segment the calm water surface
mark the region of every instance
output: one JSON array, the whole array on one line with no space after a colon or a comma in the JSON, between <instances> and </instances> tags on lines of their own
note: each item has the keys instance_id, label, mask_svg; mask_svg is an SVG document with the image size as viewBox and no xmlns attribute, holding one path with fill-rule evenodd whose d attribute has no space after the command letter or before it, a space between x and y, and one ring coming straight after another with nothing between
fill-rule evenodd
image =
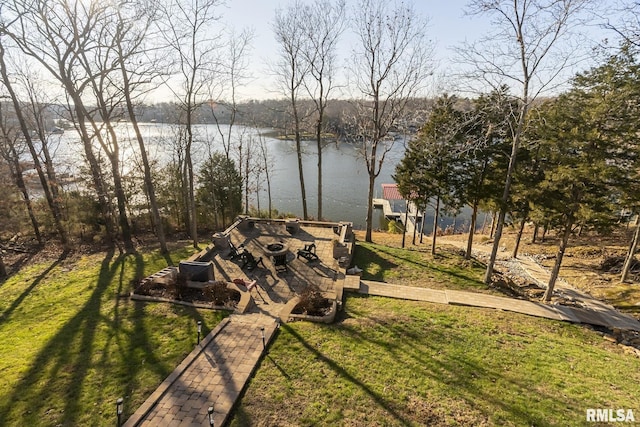
<instances>
[{"instance_id":1,"label":"calm water surface","mask_svg":"<svg viewBox=\"0 0 640 427\"><path fill-rule=\"evenodd\" d=\"M356 228L365 228L368 182L366 167L357 147L346 143L330 143L323 150L323 216L325 220L353 222ZM269 154L273 160L271 180L272 206L280 212L302 216L301 194L296 154L293 141L285 141L264 135ZM165 124L143 123L141 127L150 159L161 164L166 164L174 157L177 127ZM309 216L317 217L317 150L314 141L303 141L303 164ZM82 165L84 151L75 132L69 129L59 139L56 157L61 163L61 170L73 173ZM193 156L196 167L213 151L222 151L221 139L214 125L197 125L196 129ZM141 165L136 142L131 125L124 123L118 125L123 173L127 173ZM381 194L380 183L391 183L395 166L404 154L404 144L402 140L396 142L388 155L376 183L375 197ZM257 140L259 132L263 134L269 130L259 130L237 125L234 129L234 137L246 140ZM250 198L250 205L267 209L268 201L265 183L258 196L254 193ZM381 211L374 211L374 227L381 227Z\"/></svg>"}]
</instances>

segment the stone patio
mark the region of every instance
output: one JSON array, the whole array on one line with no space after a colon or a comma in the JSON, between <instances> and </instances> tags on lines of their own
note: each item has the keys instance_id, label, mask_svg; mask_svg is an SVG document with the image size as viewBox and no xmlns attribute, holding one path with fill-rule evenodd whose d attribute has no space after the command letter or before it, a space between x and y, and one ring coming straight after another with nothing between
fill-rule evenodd
<instances>
[{"instance_id":1,"label":"stone patio","mask_svg":"<svg viewBox=\"0 0 640 427\"><path fill-rule=\"evenodd\" d=\"M228 229L225 234L238 249L242 244L256 259L261 258L263 264L251 270L242 267L241 258L230 259L231 248L210 246L202 252L191 258L192 260L213 261L215 279L227 281L242 279L249 282L256 279L258 285L251 292L254 302L262 312L266 312L275 317L279 316L279 307L273 307L286 303L310 284L315 284L324 292L335 296L342 291L337 290L345 278L345 266L349 264L348 258L341 267L339 260L334 258L334 246L341 236L334 230L341 225L334 223L310 222L300 222L298 227L292 229L282 220L269 220L243 219ZM287 246L287 272L278 272L273 260L269 255L268 245L275 242L281 243ZM316 253L319 259L315 261L308 261L301 257L297 257L297 251L312 243L316 245Z\"/></svg>"},{"instance_id":2,"label":"stone patio","mask_svg":"<svg viewBox=\"0 0 640 427\"><path fill-rule=\"evenodd\" d=\"M212 407L215 426L226 424L236 402L271 341L275 336L281 320L287 320L296 295L312 283L341 302L343 289L373 295L431 302L493 308L571 322L597 324L639 331L640 324L635 320L601 304L583 309L544 305L540 303L459 291L425 289L362 280L357 276L345 275L353 250L349 224L317 223L294 221L241 218L231 227L216 237L217 245L212 244L189 259L189 261L213 261L215 280L231 281L235 279L256 280L258 284L250 290L253 302L245 314L234 314L222 321L190 354L127 421L124 426L209 426L207 408ZM229 258L230 248L224 245L229 239L235 247L243 246L257 258L261 257L264 265L251 270L242 269L242 260ZM287 246L288 271L277 272L266 246L275 241ZM319 259L311 262L296 256L297 250L315 242ZM346 251L350 256L345 259L336 259L335 255L341 258Z\"/></svg>"},{"instance_id":3,"label":"stone patio","mask_svg":"<svg viewBox=\"0 0 640 427\"><path fill-rule=\"evenodd\" d=\"M241 218L223 233L214 238L218 245L211 244L201 252L190 257L188 261L212 261L215 279L231 282L235 279L258 282L250 291L252 302L244 314L236 313L225 319L207 336L125 423L126 427L139 426L209 426L207 408L212 407L215 426L225 425L237 400L264 353L265 348L275 335L281 319L288 320L294 297L311 284L316 284L328 296L341 301L346 268L353 251L350 224L308 222ZM242 268L241 258L230 259L230 248L224 245L228 238L237 249L242 245L264 264L250 270ZM266 246L275 241L287 246L287 271L278 272ZM296 256L298 250L311 243L315 243L318 260L310 261ZM340 257L347 251L349 256L341 259L334 259L334 248L337 244ZM158 273L149 277L148 280L162 280L163 274Z\"/></svg>"}]
</instances>

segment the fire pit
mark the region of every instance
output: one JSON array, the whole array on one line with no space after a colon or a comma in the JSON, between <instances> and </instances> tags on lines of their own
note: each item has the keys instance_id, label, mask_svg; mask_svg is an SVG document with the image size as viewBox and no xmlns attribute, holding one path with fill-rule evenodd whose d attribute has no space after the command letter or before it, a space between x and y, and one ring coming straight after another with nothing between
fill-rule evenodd
<instances>
[{"instance_id":1,"label":"fire pit","mask_svg":"<svg viewBox=\"0 0 640 427\"><path fill-rule=\"evenodd\" d=\"M285 243L281 242L274 242L267 244L265 247L264 253L268 256L275 257L282 255L286 253L288 249L288 247Z\"/></svg>"}]
</instances>

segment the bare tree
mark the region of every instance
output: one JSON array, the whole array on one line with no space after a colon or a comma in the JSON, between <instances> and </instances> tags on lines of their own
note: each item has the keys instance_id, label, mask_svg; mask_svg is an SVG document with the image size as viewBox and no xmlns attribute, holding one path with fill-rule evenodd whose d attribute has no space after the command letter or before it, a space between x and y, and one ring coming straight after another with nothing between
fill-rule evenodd
<instances>
[{"instance_id":1,"label":"bare tree","mask_svg":"<svg viewBox=\"0 0 640 427\"><path fill-rule=\"evenodd\" d=\"M232 144L233 128L236 123L238 111L238 89L247 81L248 55L254 35L252 31L245 30L237 35L231 30L226 47L226 52L223 56L220 72L220 78L211 80L208 91L210 100L209 104L216 128L221 139L225 155L229 160L233 148ZM224 119L221 115L228 116ZM219 112L218 107L222 107Z\"/></svg>"},{"instance_id":2,"label":"bare tree","mask_svg":"<svg viewBox=\"0 0 640 427\"><path fill-rule=\"evenodd\" d=\"M354 136L362 145L362 151L369 178L365 241L372 242L373 198L376 179L380 173L386 156L392 148L395 139L387 137L405 113L408 101L420 93L426 80L432 74L432 63L433 49L425 31L428 21L415 12L412 4L399 3L393 10L385 0L361 0L357 6L353 20L353 26L358 38L358 43L352 55L351 72L353 76L355 88L363 99L356 104L357 110L353 128Z\"/></svg>"},{"instance_id":3,"label":"bare tree","mask_svg":"<svg viewBox=\"0 0 640 427\"><path fill-rule=\"evenodd\" d=\"M272 215L273 210L272 205L271 180L271 172L274 166L274 161L272 157L269 153L266 141L263 135L258 134L259 147L260 151L261 165L261 172L265 174L265 178L266 188L268 200L268 211L269 219Z\"/></svg>"},{"instance_id":4,"label":"bare tree","mask_svg":"<svg viewBox=\"0 0 640 427\"><path fill-rule=\"evenodd\" d=\"M252 31L245 30L238 34L231 30L228 36L228 40L224 45L226 53L222 55L218 78L211 80L208 91L210 100L209 105L226 158L236 157L239 168L244 181L245 207L245 212L248 212L249 182L249 175L253 167L249 167L252 137L246 138L247 133L245 128L237 132L235 126L238 113L238 90L248 79L247 70L249 65L248 60L248 55L252 40L254 36ZM234 200L229 199L229 204ZM245 141L249 142L248 146Z\"/></svg>"},{"instance_id":5,"label":"bare tree","mask_svg":"<svg viewBox=\"0 0 640 427\"><path fill-rule=\"evenodd\" d=\"M8 35L25 54L33 58L61 84L68 97L69 109L81 139L104 222L108 239L111 244L116 243L116 233L111 216L111 202L101 166L93 145L95 135L89 124L91 113L85 104L84 91L91 82L92 76L87 74L79 62L78 52L87 52L96 47L93 31L100 31L103 7L94 2L87 4L80 2L59 3L42 0L31 1L15 0L6 4L7 14L14 19L13 23L2 27L4 34ZM24 128L25 134L30 132Z\"/></svg>"},{"instance_id":6,"label":"bare tree","mask_svg":"<svg viewBox=\"0 0 640 427\"><path fill-rule=\"evenodd\" d=\"M220 45L220 33L214 26L220 18L215 9L224 2L220 0L185 1L177 0L170 0L161 10L162 19L158 21L159 29L168 45L169 54L175 59L175 71L168 82L167 86L179 100L183 115L182 123L185 129L185 141L184 172L187 189L186 199L190 233L194 247L198 248L197 219L195 201L195 178L193 165L192 150L194 138L195 111L207 100L207 81L215 77L218 70L217 56Z\"/></svg>"},{"instance_id":7,"label":"bare tree","mask_svg":"<svg viewBox=\"0 0 640 427\"><path fill-rule=\"evenodd\" d=\"M23 136L30 153L48 204L52 214L54 222L62 244L65 250L70 249L70 242L65 228L63 224L62 211L59 198L54 196L51 183L47 177L37 152L34 141L19 99L16 91L9 77L9 72L7 67L5 46L3 42L3 35L1 27L0 29L0 80L6 89L13 104L13 108ZM20 166L18 163L16 173L16 177L21 176Z\"/></svg>"},{"instance_id":8,"label":"bare tree","mask_svg":"<svg viewBox=\"0 0 640 427\"><path fill-rule=\"evenodd\" d=\"M144 139L140 129L134 105L135 94L140 87L144 87L157 73L154 62L144 61L149 50L144 44L149 34L153 16L147 13L139 13L134 7L129 16L123 16L123 4L118 10L118 24L114 39L121 77L122 91L129 119L133 128L140 152L143 167L145 188L148 198L153 221L153 226L159 241L161 254L168 253L163 223L157 201L156 192ZM146 68L140 64L147 64Z\"/></svg>"},{"instance_id":9,"label":"bare tree","mask_svg":"<svg viewBox=\"0 0 640 427\"><path fill-rule=\"evenodd\" d=\"M335 87L336 61L336 52L339 39L345 27L345 0L339 0L334 4L328 0L322 0L306 7L303 12L304 16L302 20L305 30L305 43L303 55L309 66L309 73L304 83L305 87L315 106L315 134L317 150L317 220L323 219L322 165L323 135L325 130L326 120L325 113L331 95Z\"/></svg>"},{"instance_id":10,"label":"bare tree","mask_svg":"<svg viewBox=\"0 0 640 427\"><path fill-rule=\"evenodd\" d=\"M23 198L38 244L42 245L44 241L40 231L40 227L36 217L30 195L24 180L23 168L19 158L23 151L19 146L19 130L14 128L10 123L9 116L4 107L3 103L0 101L0 155L7 163L12 177Z\"/></svg>"},{"instance_id":11,"label":"bare tree","mask_svg":"<svg viewBox=\"0 0 640 427\"><path fill-rule=\"evenodd\" d=\"M302 159L301 134L301 127L305 115L300 106L300 91L303 87L303 83L309 71L309 66L304 57L305 30L304 25L303 5L299 0L295 0L285 9L278 9L273 23L273 29L279 48L279 60L274 67L274 72L284 95L288 98L291 118L293 122L301 195L301 200L304 220L308 218L307 200Z\"/></svg>"},{"instance_id":12,"label":"bare tree","mask_svg":"<svg viewBox=\"0 0 640 427\"><path fill-rule=\"evenodd\" d=\"M613 14L618 18L614 21L608 16L605 17L605 26L619 35L624 41L621 46L625 47L625 45L631 46L635 49L640 48L640 2L636 1L624 2L619 14ZM635 228L630 245L629 250L625 257L625 261L622 268L620 281L623 283L628 282L631 269L635 261L635 254L640 243L640 215L636 220Z\"/></svg>"},{"instance_id":13,"label":"bare tree","mask_svg":"<svg viewBox=\"0 0 640 427\"><path fill-rule=\"evenodd\" d=\"M518 107L513 113L516 119L510 135L512 142L510 159L505 179L504 189L496 225L493 247L484 280L486 284L490 282L502 234L511 191L512 178L515 170L517 153L521 142L526 120L531 104L540 93L557 83L563 72L575 65L578 60L582 59L575 48L569 44L574 26L582 21L582 13L592 1L588 0L472 0L469 4L468 14L473 15L487 15L492 17L492 31L473 44L466 43L457 50L463 62L472 65L468 76L475 82L488 84L496 89L505 84L519 88Z\"/></svg>"},{"instance_id":14,"label":"bare tree","mask_svg":"<svg viewBox=\"0 0 640 427\"><path fill-rule=\"evenodd\" d=\"M605 28L613 31L627 43L636 47L640 47L640 2L633 0L624 0L618 3L618 7L608 5L603 17Z\"/></svg>"}]
</instances>

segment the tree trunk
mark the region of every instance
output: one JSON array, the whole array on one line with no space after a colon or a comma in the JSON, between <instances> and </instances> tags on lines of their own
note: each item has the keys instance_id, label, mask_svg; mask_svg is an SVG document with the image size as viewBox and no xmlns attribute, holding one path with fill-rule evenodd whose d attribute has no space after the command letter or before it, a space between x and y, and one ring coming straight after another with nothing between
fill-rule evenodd
<instances>
[{"instance_id":1,"label":"tree trunk","mask_svg":"<svg viewBox=\"0 0 640 427\"><path fill-rule=\"evenodd\" d=\"M620 281L623 283L627 282L630 270L634 260L635 260L635 253L637 249L640 239L640 220L636 226L634 234L629 251L626 257L623 267Z\"/></svg>"},{"instance_id":2,"label":"tree trunk","mask_svg":"<svg viewBox=\"0 0 640 427\"><path fill-rule=\"evenodd\" d=\"M513 138L512 149L506 175L504 191L502 196L500 210L494 238L494 241L484 280L485 285L490 283L504 225L509 199L511 192L511 184L516 164L516 159L523 131L528 108L528 82L525 79L523 93L523 104L521 107L516 130Z\"/></svg>"},{"instance_id":3,"label":"tree trunk","mask_svg":"<svg viewBox=\"0 0 640 427\"><path fill-rule=\"evenodd\" d=\"M477 218L478 208L478 204L474 201L472 209L472 213L470 226L468 238L467 243L467 248L465 254L465 259L469 260L471 257L473 241L476 224Z\"/></svg>"},{"instance_id":4,"label":"tree trunk","mask_svg":"<svg viewBox=\"0 0 640 427\"><path fill-rule=\"evenodd\" d=\"M102 123L106 129L107 135L103 134L103 127L98 125L92 115L87 117L94 131L96 138L107 156L110 163L113 182L113 188L116 198L116 204L118 215L118 222L122 235L125 251L129 253L134 251L134 246L132 240L131 228L129 222L127 212L127 203L122 181L122 176L120 170L120 155L118 138L111 120L112 116L102 90L102 79L98 82L92 81L93 90L95 92Z\"/></svg>"},{"instance_id":5,"label":"tree trunk","mask_svg":"<svg viewBox=\"0 0 640 427\"><path fill-rule=\"evenodd\" d=\"M111 138L111 146L109 147L100 133L100 127L95 122L93 118L89 119L94 129L97 138L106 153L111 165L111 170L113 181L113 188L116 198L116 204L118 212L118 221L122 235L125 251L129 253L134 251L134 246L132 240L131 228L129 222L127 213L126 198L124 190L120 171L119 146L116 134L106 110L106 104L103 99L99 99L102 105L103 121Z\"/></svg>"},{"instance_id":6,"label":"tree trunk","mask_svg":"<svg viewBox=\"0 0 640 427\"><path fill-rule=\"evenodd\" d=\"M188 233L190 232L190 226L191 222L190 215L190 207L188 187L188 177L186 159L182 164L180 169L181 187L181 192L183 208L183 212L182 219L184 227L185 232Z\"/></svg>"},{"instance_id":7,"label":"tree trunk","mask_svg":"<svg viewBox=\"0 0 640 427\"><path fill-rule=\"evenodd\" d=\"M436 254L436 244L438 225L439 209L440 203L440 199L438 195L436 198L436 204L434 212L433 230L432 235L432 243L431 254L434 255Z\"/></svg>"},{"instance_id":8,"label":"tree trunk","mask_svg":"<svg viewBox=\"0 0 640 427\"><path fill-rule=\"evenodd\" d=\"M418 223L417 220L419 209L417 205L416 206L416 211L414 217L414 223L413 232L412 243L415 247L416 243L416 231L418 227Z\"/></svg>"},{"instance_id":9,"label":"tree trunk","mask_svg":"<svg viewBox=\"0 0 640 427\"><path fill-rule=\"evenodd\" d=\"M159 209L152 177L151 169L143 137L138 124L131 96L129 84L129 80L124 63L124 58L121 58L121 68L123 79L124 89L123 93L125 97L126 105L128 114L135 133L139 148L143 165L144 177L144 183L150 206L150 210L152 215L152 228L154 228L160 244L160 252L165 255L168 251L164 229ZM122 56L122 49L119 43L120 56Z\"/></svg>"},{"instance_id":10,"label":"tree trunk","mask_svg":"<svg viewBox=\"0 0 640 427\"><path fill-rule=\"evenodd\" d=\"M22 194L34 232L39 245L43 245L44 242L42 237L37 219L34 212L33 205L30 198L22 176L21 170L16 176L15 180L18 187Z\"/></svg>"},{"instance_id":11,"label":"tree trunk","mask_svg":"<svg viewBox=\"0 0 640 427\"><path fill-rule=\"evenodd\" d=\"M513 254L513 258L517 258L519 247L523 233L525 225L527 219L523 218L520 225L519 231L517 235L514 249Z\"/></svg>"},{"instance_id":12,"label":"tree trunk","mask_svg":"<svg viewBox=\"0 0 640 427\"><path fill-rule=\"evenodd\" d=\"M369 183L367 203L366 230L365 237L365 241L371 243L372 241L373 213L373 199L375 183L375 179L379 173L379 168L376 173L377 154L378 142L371 142L371 152L368 157L366 151L367 150L365 141L365 161L369 178ZM378 102L377 98L374 98L374 110L377 110L378 106Z\"/></svg>"},{"instance_id":13,"label":"tree trunk","mask_svg":"<svg viewBox=\"0 0 640 427\"><path fill-rule=\"evenodd\" d=\"M406 234L406 230L408 222L409 206L409 202L407 199L405 202L405 219L404 223L402 239L402 243L401 247L405 249Z\"/></svg>"},{"instance_id":14,"label":"tree trunk","mask_svg":"<svg viewBox=\"0 0 640 427\"><path fill-rule=\"evenodd\" d=\"M564 226L564 230L557 254L556 255L556 260L553 269L552 268L550 279L547 288L543 297L543 300L549 302L552 296L556 281L558 277L562 261L568 242L571 233L573 222L573 220L570 216L566 221Z\"/></svg>"},{"instance_id":15,"label":"tree trunk","mask_svg":"<svg viewBox=\"0 0 640 427\"><path fill-rule=\"evenodd\" d=\"M188 188L188 207L190 223L189 224L190 233L193 243L193 248L199 248L199 244L197 230L197 217L195 201L194 180L193 164L190 151L191 151L191 145L190 143L186 155L186 160Z\"/></svg>"},{"instance_id":16,"label":"tree trunk","mask_svg":"<svg viewBox=\"0 0 640 427\"><path fill-rule=\"evenodd\" d=\"M372 241L372 232L373 210L373 198L375 182L375 175L369 172L369 180L367 200L366 228L365 237L365 241L371 243Z\"/></svg>"},{"instance_id":17,"label":"tree trunk","mask_svg":"<svg viewBox=\"0 0 640 427\"><path fill-rule=\"evenodd\" d=\"M246 152L245 160L244 177L244 182L245 186L244 190L245 198L245 214L249 214L249 191L250 169L250 161L251 159L250 146L248 146Z\"/></svg>"},{"instance_id":18,"label":"tree trunk","mask_svg":"<svg viewBox=\"0 0 640 427\"><path fill-rule=\"evenodd\" d=\"M322 176L323 178L322 169L322 112L320 112L320 117L316 128L317 150L317 165L318 169L317 174L318 174L317 193L317 220L322 222L323 216L323 205L322 200L323 196L322 185Z\"/></svg>"},{"instance_id":19,"label":"tree trunk","mask_svg":"<svg viewBox=\"0 0 640 427\"><path fill-rule=\"evenodd\" d=\"M484 216L483 223L481 230L481 234L483 234L484 235L486 231L487 217L488 219L488 212L484 212Z\"/></svg>"},{"instance_id":20,"label":"tree trunk","mask_svg":"<svg viewBox=\"0 0 640 427\"><path fill-rule=\"evenodd\" d=\"M306 191L304 177L303 166L301 146L301 137L298 123L296 123L295 138L298 169L301 193L301 198L303 214L303 219L307 220L308 218L307 202L306 197Z\"/></svg>"},{"instance_id":21,"label":"tree trunk","mask_svg":"<svg viewBox=\"0 0 640 427\"><path fill-rule=\"evenodd\" d=\"M7 271L1 252L0 254L0 278L4 278L7 277Z\"/></svg>"},{"instance_id":22,"label":"tree trunk","mask_svg":"<svg viewBox=\"0 0 640 427\"><path fill-rule=\"evenodd\" d=\"M264 140L261 135L259 136L260 140L260 146L264 163L264 168L267 187L268 203L268 208L269 212L268 214L268 218L272 218L272 206L271 183L271 176L269 170L269 161Z\"/></svg>"},{"instance_id":23,"label":"tree trunk","mask_svg":"<svg viewBox=\"0 0 640 427\"><path fill-rule=\"evenodd\" d=\"M534 244L535 244L537 239L539 229L539 225L536 221L534 224L534 230L532 236L531 243Z\"/></svg>"},{"instance_id":24,"label":"tree trunk","mask_svg":"<svg viewBox=\"0 0 640 427\"><path fill-rule=\"evenodd\" d=\"M494 238L494 242L490 256L490 259L487 265L487 269L485 274L484 281L485 284L489 284L491 281L493 271L499 245L495 244L500 240L502 234L502 230L506 213L504 209L501 209L498 216L497 224Z\"/></svg>"},{"instance_id":25,"label":"tree trunk","mask_svg":"<svg viewBox=\"0 0 640 427\"><path fill-rule=\"evenodd\" d=\"M492 215L491 224L490 233L489 237L492 238L494 237L495 230L497 221L496 222L497 212L493 212Z\"/></svg>"},{"instance_id":26,"label":"tree trunk","mask_svg":"<svg viewBox=\"0 0 640 427\"><path fill-rule=\"evenodd\" d=\"M16 185L22 194L35 235L39 245L43 245L43 240L37 219L35 215L32 203L23 178L22 167L20 164L18 155L13 144L10 144L11 155L11 159L6 159L9 165L12 176Z\"/></svg>"},{"instance_id":27,"label":"tree trunk","mask_svg":"<svg viewBox=\"0 0 640 427\"><path fill-rule=\"evenodd\" d=\"M427 214L426 207L425 208L423 211L423 214L421 222L420 233L420 241L421 245L423 243L424 229L426 218L426 212Z\"/></svg>"},{"instance_id":28,"label":"tree trunk","mask_svg":"<svg viewBox=\"0 0 640 427\"><path fill-rule=\"evenodd\" d=\"M112 171L116 200L118 211L118 219L126 252L134 252L135 249L132 240L132 234L126 209L126 197L122 182L122 177L120 173L120 163L118 158L119 154L117 149L111 157Z\"/></svg>"},{"instance_id":29,"label":"tree trunk","mask_svg":"<svg viewBox=\"0 0 640 427\"><path fill-rule=\"evenodd\" d=\"M18 97L10 83L10 81L4 58L5 51L3 46L0 42L0 75L12 101L17 119L30 152L49 207L53 217L54 223L62 244L65 251L71 249L71 245L65 228L62 221L62 211L57 200L53 196L48 182L32 140L30 131L28 127L22 111Z\"/></svg>"}]
</instances>

